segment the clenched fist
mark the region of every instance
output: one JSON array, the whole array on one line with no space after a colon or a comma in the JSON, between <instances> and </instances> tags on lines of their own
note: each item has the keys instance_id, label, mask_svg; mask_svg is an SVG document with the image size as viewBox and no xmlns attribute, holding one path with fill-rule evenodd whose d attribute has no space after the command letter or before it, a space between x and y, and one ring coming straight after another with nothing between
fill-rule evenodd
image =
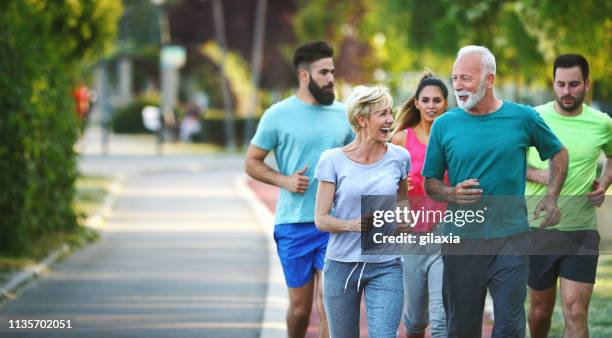
<instances>
[{"instance_id":1,"label":"clenched fist","mask_svg":"<svg viewBox=\"0 0 612 338\"><path fill-rule=\"evenodd\" d=\"M306 164L303 168L297 171L290 176L286 176L285 182L282 187L291 192L296 193L301 193L301 194L305 193L308 188L310 180L308 176L302 175L307 171L308 167Z\"/></svg>"}]
</instances>

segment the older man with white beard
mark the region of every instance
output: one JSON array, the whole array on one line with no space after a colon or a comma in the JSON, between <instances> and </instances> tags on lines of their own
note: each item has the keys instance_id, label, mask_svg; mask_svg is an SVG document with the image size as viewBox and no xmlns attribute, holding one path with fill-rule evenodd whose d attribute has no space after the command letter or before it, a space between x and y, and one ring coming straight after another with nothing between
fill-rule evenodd
<instances>
[{"instance_id":1,"label":"older man with white beard","mask_svg":"<svg viewBox=\"0 0 612 338\"><path fill-rule=\"evenodd\" d=\"M452 233L461 237L461 244L447 244L443 246L443 297L447 320L448 337L481 337L484 304L487 288L493 297L495 319L492 337L525 337L525 320L524 305L528 272L528 258L524 240L528 234L529 226L524 198L526 169L526 150L533 145L542 159L550 159L550 179L547 186L547 195L537 207L536 218L544 211L542 226L550 226L559 222L560 213L556 203L567 172L567 152L536 111L529 107L496 98L493 91L496 67L494 55L486 48L479 46L466 46L460 50L453 68L453 85L459 106L438 118L432 127L422 174L426 178L425 189L429 196L437 200L448 202L449 210L487 210L484 221L462 225L449 222L444 223L444 234ZM444 183L444 171L448 171L450 186Z\"/></svg>"}]
</instances>

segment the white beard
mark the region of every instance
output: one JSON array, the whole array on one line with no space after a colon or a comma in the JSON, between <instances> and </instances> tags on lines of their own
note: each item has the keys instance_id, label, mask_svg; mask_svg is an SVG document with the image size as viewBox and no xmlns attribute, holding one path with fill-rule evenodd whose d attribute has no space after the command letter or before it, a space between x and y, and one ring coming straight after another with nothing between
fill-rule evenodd
<instances>
[{"instance_id":1,"label":"white beard","mask_svg":"<svg viewBox=\"0 0 612 338\"><path fill-rule=\"evenodd\" d=\"M472 93L464 90L459 92L455 91L456 99L458 106L463 109L467 110L471 109L479 103L483 98L485 96L486 90L484 83L484 81L481 81L476 92ZM459 99L460 96L468 96L468 99L464 102Z\"/></svg>"}]
</instances>

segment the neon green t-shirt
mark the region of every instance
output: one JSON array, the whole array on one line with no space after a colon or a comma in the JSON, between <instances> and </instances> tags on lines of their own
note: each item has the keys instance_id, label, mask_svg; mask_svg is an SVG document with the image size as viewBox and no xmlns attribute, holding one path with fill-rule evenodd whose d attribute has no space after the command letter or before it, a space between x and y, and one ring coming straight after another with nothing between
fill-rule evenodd
<instances>
[{"instance_id":1,"label":"neon green t-shirt","mask_svg":"<svg viewBox=\"0 0 612 338\"><path fill-rule=\"evenodd\" d=\"M558 113L554 110L554 101L548 103L535 108L566 148L569 155L568 171L566 180L561 192L558 204L562 214L560 224L550 228L565 231L588 230L597 230L597 225L595 209L584 195L593 190L592 185L596 177L597 163L602 150L606 156L612 156L612 120L608 115L601 112L584 104L582 113L577 116L565 116ZM526 187L526 199L530 214L529 218L531 226L538 227L543 218L542 214L537 220L533 220L533 213L537 204L547 192L547 187L541 184L528 181ZM528 153L528 165L540 169L548 169L548 161L540 161L536 150L531 147Z\"/></svg>"}]
</instances>

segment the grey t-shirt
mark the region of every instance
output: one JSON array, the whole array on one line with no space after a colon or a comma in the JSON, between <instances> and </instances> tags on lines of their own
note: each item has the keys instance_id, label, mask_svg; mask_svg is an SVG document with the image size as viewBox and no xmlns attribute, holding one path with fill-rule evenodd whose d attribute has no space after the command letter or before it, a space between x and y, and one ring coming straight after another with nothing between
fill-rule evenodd
<instances>
[{"instance_id":1,"label":"grey t-shirt","mask_svg":"<svg viewBox=\"0 0 612 338\"><path fill-rule=\"evenodd\" d=\"M336 189L331 214L338 219L345 220L356 219L360 217L361 209L361 195L396 195L399 188L399 182L407 177L407 173L410 169L410 156L407 150L401 147L388 143L387 151L379 161L371 164L363 164L357 163L348 158L341 148L335 148L324 151L315 170L314 177L320 181L335 183ZM355 262L378 263L392 260L401 256L395 255L362 255L361 248L361 237L359 232L331 233L326 255L327 259L343 262Z\"/></svg>"}]
</instances>

